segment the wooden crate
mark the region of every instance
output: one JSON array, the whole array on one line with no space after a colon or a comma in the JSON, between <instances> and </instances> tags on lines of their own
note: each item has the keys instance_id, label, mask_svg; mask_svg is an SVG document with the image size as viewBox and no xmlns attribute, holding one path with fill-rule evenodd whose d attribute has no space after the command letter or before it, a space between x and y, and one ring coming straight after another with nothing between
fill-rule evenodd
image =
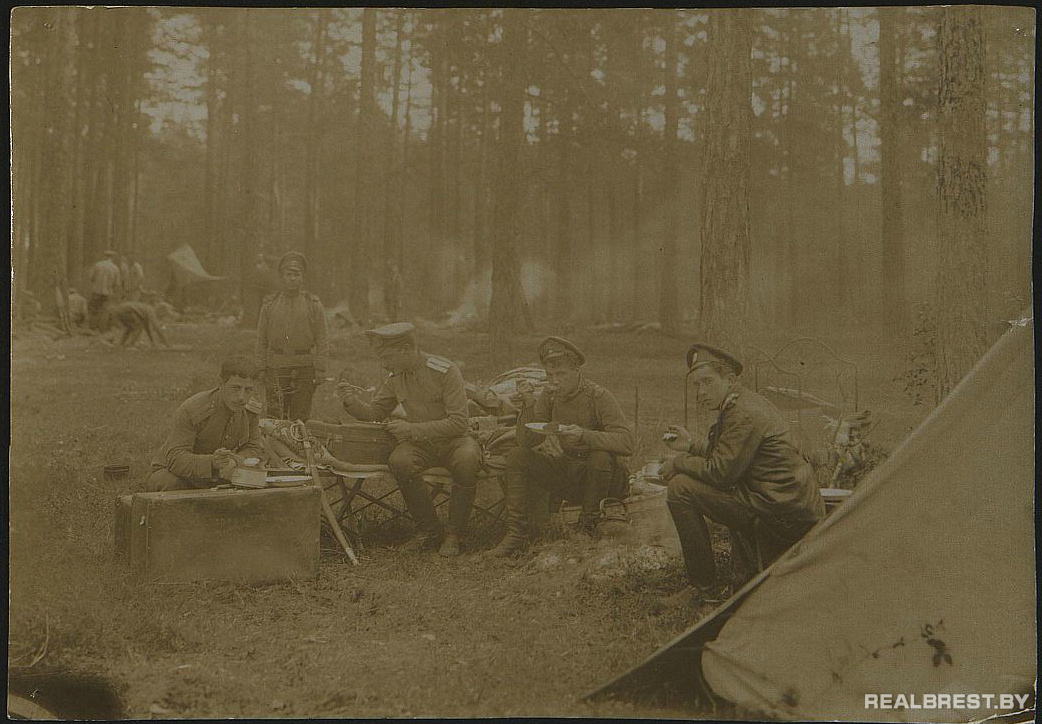
<instances>
[{"instance_id":1,"label":"wooden crate","mask_svg":"<svg viewBox=\"0 0 1042 724\"><path fill-rule=\"evenodd\" d=\"M120 496L116 503L116 510L114 530L114 548L117 556L125 558L129 554L130 546L130 524L133 495Z\"/></svg>"},{"instance_id":2,"label":"wooden crate","mask_svg":"<svg viewBox=\"0 0 1042 724\"><path fill-rule=\"evenodd\" d=\"M132 573L142 581L181 582L209 579L256 583L315 578L318 572L320 515L320 491L314 486L253 490L203 490L139 493L120 500L117 508L116 545L125 547Z\"/></svg>"}]
</instances>

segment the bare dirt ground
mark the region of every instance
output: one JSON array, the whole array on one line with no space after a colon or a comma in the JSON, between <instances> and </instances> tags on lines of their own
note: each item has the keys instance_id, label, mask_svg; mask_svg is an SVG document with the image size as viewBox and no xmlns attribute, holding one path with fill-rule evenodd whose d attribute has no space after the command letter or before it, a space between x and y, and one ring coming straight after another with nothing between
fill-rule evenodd
<instances>
[{"instance_id":1,"label":"bare dirt ground","mask_svg":"<svg viewBox=\"0 0 1042 724\"><path fill-rule=\"evenodd\" d=\"M190 393L216 385L219 360L229 353L252 349L253 333L233 327L181 324L166 328L176 351L124 350L107 346L94 336L53 341L32 333L13 340L10 505L10 666L99 674L113 684L129 717L636 716L691 717L698 712L581 701L582 694L633 665L695 621L701 612L663 608L656 599L683 586L679 562L631 560L611 567L612 544L563 533L520 562L497 561L479 554L494 543L494 531L472 537L469 552L457 560L397 552L392 538L371 547L360 567L353 567L327 543L318 580L257 587L223 584L135 585L112 555L114 501L119 495L140 490L150 457L165 435L169 415ZM587 376L613 389L630 415L639 384L641 445L631 469L661 453L661 427L681 419L680 384L686 341L656 334L579 332L571 335L588 353ZM481 382L510 367L534 361L537 338L520 340L493 363L485 335L457 332L427 332L423 348L460 360L467 380ZM866 404L887 412L873 438L889 447L909 430L920 414L908 407L892 379L896 370L872 348L862 350ZM361 335L341 333L333 340L333 372L349 364L375 382L380 373ZM316 417L338 415L331 384L316 395ZM103 465L129 463L132 477L125 484L104 481Z\"/></svg>"}]
</instances>

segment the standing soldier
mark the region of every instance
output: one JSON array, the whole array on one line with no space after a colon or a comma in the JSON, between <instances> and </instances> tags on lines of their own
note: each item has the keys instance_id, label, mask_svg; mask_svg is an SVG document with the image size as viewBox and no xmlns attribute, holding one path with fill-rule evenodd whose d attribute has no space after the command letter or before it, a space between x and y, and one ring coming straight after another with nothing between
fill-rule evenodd
<instances>
[{"instance_id":1,"label":"standing soldier","mask_svg":"<svg viewBox=\"0 0 1042 724\"><path fill-rule=\"evenodd\" d=\"M468 435L468 401L461 372L452 361L419 351L415 338L413 324L395 323L366 332L384 368L390 373L369 402L359 398L355 387L346 382L338 384L338 395L346 411L360 420L379 421L387 418L400 402L406 413L406 420L395 418L387 422L387 430L399 441L389 458L388 465L398 485L410 514L418 524L419 532L404 546L408 550L422 550L434 547L442 535L432 499L421 477L422 471L440 464L451 471L453 482L449 505L448 531L438 551L445 558L460 555L460 543L470 515L476 491L476 480L481 464L481 450L476 440Z\"/></svg>"},{"instance_id":2,"label":"standing soldier","mask_svg":"<svg viewBox=\"0 0 1042 724\"><path fill-rule=\"evenodd\" d=\"M108 324L107 313L107 305L120 294L122 282L120 270L115 261L119 254L112 250L104 251L105 258L95 263L90 272L91 294L88 305L92 326L100 331L106 331Z\"/></svg>"},{"instance_id":3,"label":"standing soldier","mask_svg":"<svg viewBox=\"0 0 1042 724\"><path fill-rule=\"evenodd\" d=\"M282 256L277 266L283 285L282 291L266 297L259 314L256 352L265 373L267 414L278 419L305 420L309 418L317 379L325 376L328 359L328 339L324 307L317 296L303 290L303 276L307 268L307 260L301 252L289 251Z\"/></svg>"},{"instance_id":4,"label":"standing soldier","mask_svg":"<svg viewBox=\"0 0 1042 724\"><path fill-rule=\"evenodd\" d=\"M517 425L518 446L508 455L504 477L508 532L492 555L505 557L520 553L527 546L532 533L527 515L528 499L535 489L541 488L582 506L579 523L583 530L591 533L600 520L600 505L605 498L625 498L628 473L619 458L631 455L635 445L633 429L614 395L608 390L585 378L581 371L586 356L575 344L557 337L549 337L540 345L539 356L547 374L548 386L537 398L527 384L519 384L518 391L521 407ZM527 423L556 423L556 433L545 438L525 427Z\"/></svg>"}]
</instances>

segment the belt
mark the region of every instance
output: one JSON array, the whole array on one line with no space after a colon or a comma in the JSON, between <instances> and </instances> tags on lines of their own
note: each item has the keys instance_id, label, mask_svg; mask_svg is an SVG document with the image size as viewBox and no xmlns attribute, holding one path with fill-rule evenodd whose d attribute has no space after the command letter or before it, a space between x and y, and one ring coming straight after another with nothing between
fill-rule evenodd
<instances>
[{"instance_id":1,"label":"belt","mask_svg":"<svg viewBox=\"0 0 1042 724\"><path fill-rule=\"evenodd\" d=\"M583 460L587 459L590 455L590 451L586 450L564 450L565 455L576 459Z\"/></svg>"},{"instance_id":2,"label":"belt","mask_svg":"<svg viewBox=\"0 0 1042 724\"><path fill-rule=\"evenodd\" d=\"M312 354L312 347L296 349L286 349L274 347L270 347L269 350L275 354L292 355L303 355Z\"/></svg>"}]
</instances>

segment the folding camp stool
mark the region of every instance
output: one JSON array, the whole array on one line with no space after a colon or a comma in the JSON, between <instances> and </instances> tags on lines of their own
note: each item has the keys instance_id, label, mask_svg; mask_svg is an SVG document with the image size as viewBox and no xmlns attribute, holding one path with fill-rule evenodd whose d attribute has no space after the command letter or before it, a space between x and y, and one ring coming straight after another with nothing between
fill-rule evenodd
<instances>
[{"instance_id":1,"label":"folding camp stool","mask_svg":"<svg viewBox=\"0 0 1042 724\"><path fill-rule=\"evenodd\" d=\"M448 490L453 483L451 473L446 467L432 467L421 473L421 479L429 486L434 504L436 509L446 503L451 497ZM489 525L495 524L503 515L505 508L505 497L501 491L492 503L488 505L479 504L476 499L472 507L472 512L480 514L487 519ZM492 478L483 470L477 475L476 486L480 486Z\"/></svg>"},{"instance_id":2,"label":"folding camp stool","mask_svg":"<svg viewBox=\"0 0 1042 724\"><path fill-rule=\"evenodd\" d=\"M371 480L390 475L386 465L370 472L331 472L323 482L323 488L336 512L337 519L345 533L352 538L352 545L364 550L363 533L377 531L403 518L410 517L404 503L398 503L393 496L401 494L396 484L379 493L366 488ZM445 504L450 498L452 479L450 471L442 467L434 467L421 472L421 478L430 489L435 508ZM505 509L505 498L501 491L490 504L474 504L473 510L487 519L490 525L500 521ZM387 518L363 530L361 520L365 511L372 508L379 508L389 514ZM477 479L478 486L493 478L482 470Z\"/></svg>"},{"instance_id":3,"label":"folding camp stool","mask_svg":"<svg viewBox=\"0 0 1042 724\"><path fill-rule=\"evenodd\" d=\"M832 488L819 488L819 492L825 501L826 516L830 514L852 494L851 490ZM764 533L764 527L761 520L758 516L753 523L753 546L755 553L757 571L760 572L765 568L762 541Z\"/></svg>"}]
</instances>

